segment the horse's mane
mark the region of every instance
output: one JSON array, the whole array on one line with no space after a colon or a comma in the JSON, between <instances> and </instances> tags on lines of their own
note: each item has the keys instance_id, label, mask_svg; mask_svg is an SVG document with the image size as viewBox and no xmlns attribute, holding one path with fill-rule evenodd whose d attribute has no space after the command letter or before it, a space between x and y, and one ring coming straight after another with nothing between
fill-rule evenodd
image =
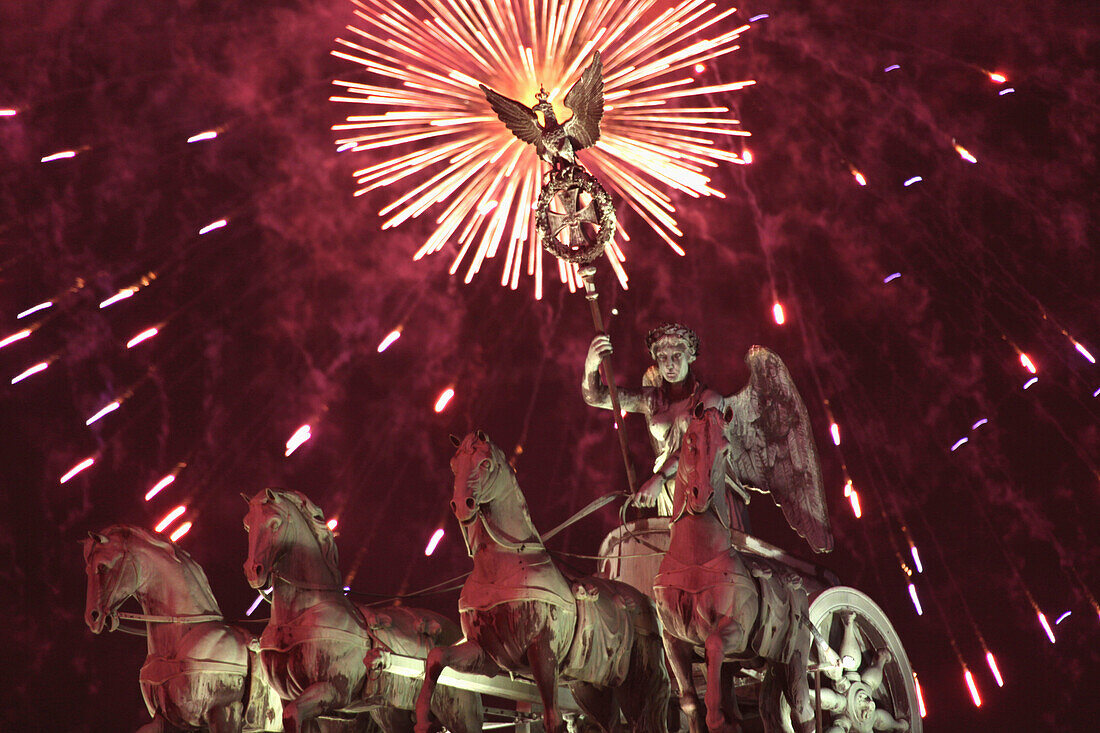
<instances>
[{"instance_id":1,"label":"horse's mane","mask_svg":"<svg viewBox=\"0 0 1100 733\"><path fill-rule=\"evenodd\" d=\"M152 549L168 557L181 565L185 573L191 577L196 589L211 605L213 610L220 612L220 608L210 586L208 579L201 565L191 557L188 552L174 543L170 542L143 528L131 525L114 525L104 530L102 534L108 536L114 535L124 542L135 538L146 544Z\"/></svg>"},{"instance_id":2,"label":"horse's mane","mask_svg":"<svg viewBox=\"0 0 1100 733\"><path fill-rule=\"evenodd\" d=\"M514 471L502 449L492 440L479 430L468 434L459 447L459 452L465 452L472 453L476 451L478 444L484 444L488 446L491 460L502 469L504 469L515 481L515 475Z\"/></svg>"},{"instance_id":3,"label":"horse's mane","mask_svg":"<svg viewBox=\"0 0 1100 733\"><path fill-rule=\"evenodd\" d=\"M339 566L338 551L334 536L325 519L323 511L306 496L298 491L281 489L268 489L277 496L288 501L296 506L306 521L306 525L317 541L325 561L334 572L339 573Z\"/></svg>"}]
</instances>

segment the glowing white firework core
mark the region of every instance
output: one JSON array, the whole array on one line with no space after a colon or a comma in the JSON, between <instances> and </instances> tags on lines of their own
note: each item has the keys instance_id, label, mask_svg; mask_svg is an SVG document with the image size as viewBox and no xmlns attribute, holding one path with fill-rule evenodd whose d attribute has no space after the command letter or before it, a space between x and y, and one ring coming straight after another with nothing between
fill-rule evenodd
<instances>
[{"instance_id":1,"label":"glowing white firework core","mask_svg":"<svg viewBox=\"0 0 1100 733\"><path fill-rule=\"evenodd\" d=\"M433 409L438 413L443 411L447 406L453 397L455 393L454 389L452 387L448 387L438 397Z\"/></svg>"},{"instance_id":2,"label":"glowing white firework core","mask_svg":"<svg viewBox=\"0 0 1100 733\"><path fill-rule=\"evenodd\" d=\"M49 367L49 362L41 362L29 368L15 377L11 380L11 384L16 384L37 373L43 371Z\"/></svg>"},{"instance_id":3,"label":"glowing white firework core","mask_svg":"<svg viewBox=\"0 0 1100 733\"><path fill-rule=\"evenodd\" d=\"M7 337L0 341L0 348L4 347L15 342L28 337L31 333L31 329L24 329Z\"/></svg>"},{"instance_id":4,"label":"glowing white firework core","mask_svg":"<svg viewBox=\"0 0 1100 733\"><path fill-rule=\"evenodd\" d=\"M1004 686L1004 682L995 658L991 651L986 651L986 657L987 663L999 688Z\"/></svg>"},{"instance_id":5,"label":"glowing white firework core","mask_svg":"<svg viewBox=\"0 0 1100 733\"><path fill-rule=\"evenodd\" d=\"M774 320L777 325L783 325L785 322L785 312L783 306L777 301L773 306L773 316Z\"/></svg>"},{"instance_id":6,"label":"glowing white firework core","mask_svg":"<svg viewBox=\"0 0 1100 733\"><path fill-rule=\"evenodd\" d=\"M981 707L982 701L970 670L964 667L964 676L966 684L970 692L973 702L976 707Z\"/></svg>"},{"instance_id":7,"label":"glowing white firework core","mask_svg":"<svg viewBox=\"0 0 1100 733\"><path fill-rule=\"evenodd\" d=\"M136 288L130 287L132 288L124 288L114 295L106 299L99 304L99 308L102 309L108 307L113 304L130 297L136 292Z\"/></svg>"},{"instance_id":8,"label":"glowing white firework core","mask_svg":"<svg viewBox=\"0 0 1100 733\"><path fill-rule=\"evenodd\" d=\"M160 522L154 527L155 531L159 533L164 531L173 521L186 512L187 507L184 505L179 505L172 510L162 518Z\"/></svg>"},{"instance_id":9,"label":"glowing white firework core","mask_svg":"<svg viewBox=\"0 0 1100 733\"><path fill-rule=\"evenodd\" d=\"M120 408L121 402L116 400L110 403L86 420L86 424L88 427L106 415Z\"/></svg>"},{"instance_id":10,"label":"glowing white firework core","mask_svg":"<svg viewBox=\"0 0 1100 733\"><path fill-rule=\"evenodd\" d=\"M918 615L923 615L923 609L920 603L915 586L911 582L908 585L908 590L912 600L915 609Z\"/></svg>"},{"instance_id":11,"label":"glowing white firework core","mask_svg":"<svg viewBox=\"0 0 1100 733\"><path fill-rule=\"evenodd\" d=\"M17 315L17 319L22 319L36 312L50 308L55 304L51 301L46 301L21 312Z\"/></svg>"},{"instance_id":12,"label":"glowing white firework core","mask_svg":"<svg viewBox=\"0 0 1100 733\"><path fill-rule=\"evenodd\" d=\"M40 162L44 163L76 157L76 151L69 150L56 153L42 157Z\"/></svg>"},{"instance_id":13,"label":"glowing white firework core","mask_svg":"<svg viewBox=\"0 0 1100 733\"><path fill-rule=\"evenodd\" d=\"M433 554L444 535L444 530L440 528L433 533L424 551L425 556L430 556Z\"/></svg>"},{"instance_id":14,"label":"glowing white firework core","mask_svg":"<svg viewBox=\"0 0 1100 733\"><path fill-rule=\"evenodd\" d=\"M257 595L257 597L250 606L246 612L246 616L251 616L252 614L264 599L263 593ZM267 590L270 592L270 589Z\"/></svg>"},{"instance_id":15,"label":"glowing white firework core","mask_svg":"<svg viewBox=\"0 0 1100 733\"><path fill-rule=\"evenodd\" d=\"M301 426L290 438L286 443L285 456L289 457L295 450L311 438L311 426L307 424Z\"/></svg>"},{"instance_id":16,"label":"glowing white firework core","mask_svg":"<svg viewBox=\"0 0 1100 733\"><path fill-rule=\"evenodd\" d=\"M168 474L154 485L145 495L145 501L149 501L157 495L161 491L169 485L174 482L176 478L176 474Z\"/></svg>"},{"instance_id":17,"label":"glowing white firework core","mask_svg":"<svg viewBox=\"0 0 1100 733\"><path fill-rule=\"evenodd\" d=\"M626 204L678 254L684 253L675 240L682 237L667 188L692 196L724 196L710 185L710 171L723 162L749 162L728 148L730 138L748 135L731 116L729 106L711 103L708 95L722 95L755 83L743 81L699 85L694 70L738 49L739 36L750 27L736 24L734 9L694 0L412 0L352 0L359 26L348 26L349 38L339 38L333 54L365 68L363 80L333 82L342 89L331 101L359 106L335 130L345 135L335 141L339 149L370 152L372 159L356 173L358 196L383 187L398 193L380 209L383 230L436 209L435 228L414 256L415 260L449 247L455 252L452 274L465 264L468 282L488 258L502 259L500 283L516 290L522 272L533 278L536 298L542 295L543 252L534 242L533 211L546 168L531 147L518 139L498 120L478 86L479 82L530 106L541 84L547 89L559 120L568 118L563 97L598 49L603 59L605 102L600 141L580 153L583 163L620 202ZM606 255L621 283L626 286L623 248L612 245ZM577 286L570 268L557 268L562 282Z\"/></svg>"},{"instance_id":18,"label":"glowing white firework core","mask_svg":"<svg viewBox=\"0 0 1100 733\"><path fill-rule=\"evenodd\" d=\"M93 465L95 461L91 456L77 464L59 479L59 484L65 484L79 473Z\"/></svg>"},{"instance_id":19,"label":"glowing white firework core","mask_svg":"<svg viewBox=\"0 0 1100 733\"><path fill-rule=\"evenodd\" d=\"M127 342L126 347L131 348L153 337L159 333L158 328L154 327L146 330L134 336L131 340Z\"/></svg>"},{"instance_id":20,"label":"glowing white firework core","mask_svg":"<svg viewBox=\"0 0 1100 733\"><path fill-rule=\"evenodd\" d=\"M170 534L170 538L173 542L177 541L185 535L193 527L192 522L187 521Z\"/></svg>"},{"instance_id":21,"label":"glowing white firework core","mask_svg":"<svg viewBox=\"0 0 1100 733\"><path fill-rule=\"evenodd\" d=\"M389 333L379 344L377 348L377 353L383 353L386 349L400 338L402 330L401 328L397 328Z\"/></svg>"},{"instance_id":22,"label":"glowing white firework core","mask_svg":"<svg viewBox=\"0 0 1100 733\"><path fill-rule=\"evenodd\" d=\"M920 717L924 719L927 715L927 712L923 697L923 693L916 672L913 673L915 691L917 696L919 713Z\"/></svg>"}]
</instances>

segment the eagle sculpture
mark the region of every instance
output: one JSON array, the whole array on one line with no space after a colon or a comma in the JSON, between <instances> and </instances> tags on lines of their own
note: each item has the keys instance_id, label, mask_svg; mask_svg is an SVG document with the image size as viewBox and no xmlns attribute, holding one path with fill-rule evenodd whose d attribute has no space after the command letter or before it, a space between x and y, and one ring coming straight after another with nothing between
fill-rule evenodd
<instances>
[{"instance_id":1,"label":"eagle sculpture","mask_svg":"<svg viewBox=\"0 0 1100 733\"><path fill-rule=\"evenodd\" d=\"M539 156L556 168L576 165L576 151L594 144L600 137L599 125L603 115L603 94L602 63L597 50L592 61L566 95L563 102L574 114L563 123L558 123L554 110L546 90L540 87L536 104L530 108L519 102L504 96L482 84L479 85L496 114L515 136L524 142L534 145ZM545 124L540 124L536 113L542 113Z\"/></svg>"}]
</instances>

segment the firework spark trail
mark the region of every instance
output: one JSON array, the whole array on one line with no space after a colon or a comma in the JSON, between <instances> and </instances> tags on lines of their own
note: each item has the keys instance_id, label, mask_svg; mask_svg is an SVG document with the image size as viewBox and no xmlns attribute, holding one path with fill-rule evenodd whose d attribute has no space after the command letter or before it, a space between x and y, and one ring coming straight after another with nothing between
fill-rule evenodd
<instances>
[{"instance_id":1,"label":"firework spark trail","mask_svg":"<svg viewBox=\"0 0 1100 733\"><path fill-rule=\"evenodd\" d=\"M393 228L436 207L435 228L414 256L417 260L453 244L458 249L450 270L453 276L465 265L468 283L488 259L503 256L501 284L517 290L522 271L534 279L535 298L542 298L543 252L533 244L533 210L546 169L533 150L512 135L497 118L478 86L479 82L527 104L542 85L549 90L560 119L568 116L561 99L597 49L604 61L605 106L601 140L581 154L587 167L678 254L685 254L669 188L693 197L724 195L712 187L707 172L722 163L748 162L724 147L732 136L747 136L725 106L673 106L682 101L739 90L753 81L697 85L694 68L739 49L738 38L749 26L728 27L736 10L700 0L642 0L416 0L403 6L388 0L352 0L360 25L346 27L350 34L332 54L360 65L380 80L334 82L343 91L331 101L364 106L366 114L353 114L332 129L345 134L335 144L389 156L356 171L357 196L392 185L398 193L379 210L383 229ZM616 240L606 255L622 286L627 285L623 249ZM560 280L574 290L579 282L574 268L558 263ZM617 235L625 242L631 239L621 224Z\"/></svg>"}]
</instances>

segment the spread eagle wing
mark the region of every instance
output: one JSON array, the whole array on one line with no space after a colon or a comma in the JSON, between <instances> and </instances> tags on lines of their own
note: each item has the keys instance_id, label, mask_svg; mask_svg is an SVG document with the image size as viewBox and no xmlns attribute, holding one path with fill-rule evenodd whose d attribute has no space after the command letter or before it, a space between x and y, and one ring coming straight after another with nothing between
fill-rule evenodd
<instances>
[{"instance_id":1,"label":"spread eagle wing","mask_svg":"<svg viewBox=\"0 0 1100 733\"><path fill-rule=\"evenodd\" d=\"M523 142L536 146L540 157L543 151L542 142L544 131L540 125L536 113L530 108L517 101L504 96L482 84L478 84L488 101L500 120L506 125L511 132Z\"/></svg>"},{"instance_id":2,"label":"spread eagle wing","mask_svg":"<svg viewBox=\"0 0 1100 733\"><path fill-rule=\"evenodd\" d=\"M809 543L815 552L827 552L833 549L833 539L823 490L821 471L806 409L783 362L773 351L755 345L746 356L751 375L749 384L738 393L727 398L727 405L733 414L727 429L731 445L730 464L736 479L759 490L770 492L792 528Z\"/></svg>"},{"instance_id":3,"label":"spread eagle wing","mask_svg":"<svg viewBox=\"0 0 1100 733\"><path fill-rule=\"evenodd\" d=\"M566 95L563 104L572 111L573 115L563 126L563 130L570 140L575 151L593 145L600 138L600 123L602 119L604 98L603 93L602 64L600 54L597 50L592 61Z\"/></svg>"}]
</instances>

